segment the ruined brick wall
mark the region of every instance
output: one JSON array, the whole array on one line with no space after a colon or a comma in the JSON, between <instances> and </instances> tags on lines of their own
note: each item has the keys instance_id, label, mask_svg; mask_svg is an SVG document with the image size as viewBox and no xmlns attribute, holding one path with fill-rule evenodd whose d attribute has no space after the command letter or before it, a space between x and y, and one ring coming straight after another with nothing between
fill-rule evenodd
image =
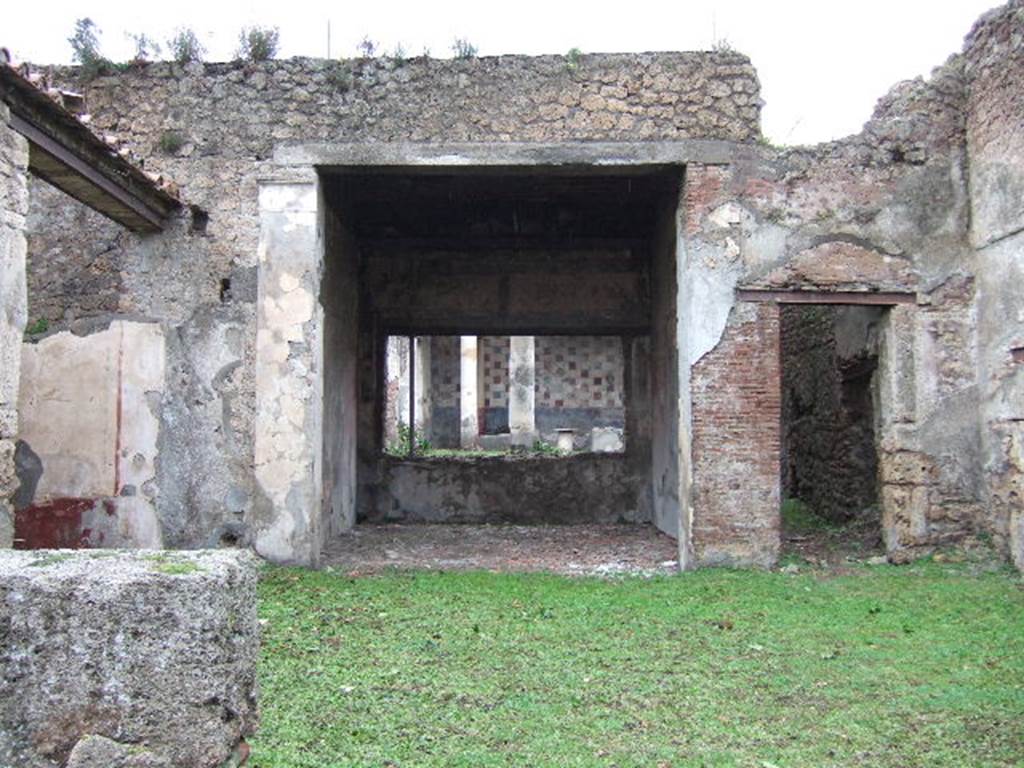
<instances>
[{"instance_id":1,"label":"ruined brick wall","mask_svg":"<svg viewBox=\"0 0 1024 768\"><path fill-rule=\"evenodd\" d=\"M570 72L560 57L336 64L303 60L252 65L156 65L97 80L85 88L96 127L119 136L182 185L185 199L210 211L208 224L193 227L185 215L162 238L125 237L118 249L119 311L165 323L174 361L163 408L169 434L219 436L168 447L161 461L161 497L189 478L163 514L185 516L188 530L206 530L221 518L226 497L246 512L262 503L252 485L252 355L258 228L256 189L276 146L305 140L355 142L675 140L687 137L741 140L729 165L689 167L683 247L678 249L680 390L693 385L693 422L714 410L720 390L744 394L748 374L727 351L768 321L735 298L735 289L912 292L916 303L894 307L885 323L880 364L879 456L887 542L891 554L921 552L984 530L1010 549L1020 546L1021 391L1021 172L1021 2L1015 1L981 20L964 49L927 79L900 83L882 98L862 133L839 142L778 151L758 146L756 77L746 60L729 54L585 57L581 69ZM721 441L709 447L706 420L704 450L693 452L693 506L696 545L709 561L768 561L777 545L778 445L759 443L774 465L774 481L757 466L742 499L758 505L736 512L725 477L744 486L745 475L728 472L755 459L747 443ZM61 217L40 221L40 239L52 252L71 253L91 232L61 232ZM60 308L61 323L93 312L84 301ZM181 135L181 147L165 154L163 136ZM747 548L708 548L730 537ZM670 440L676 465L689 451ZM205 362L210 349L216 350L216 366Z\"/></svg>"},{"instance_id":2,"label":"ruined brick wall","mask_svg":"<svg viewBox=\"0 0 1024 768\"><path fill-rule=\"evenodd\" d=\"M782 496L803 500L816 514L835 522L845 522L878 504L877 453L875 444L872 378L878 363L874 328L882 313L878 308L819 305L784 305L780 307L780 344L782 387Z\"/></svg>"},{"instance_id":3,"label":"ruined brick wall","mask_svg":"<svg viewBox=\"0 0 1024 768\"><path fill-rule=\"evenodd\" d=\"M733 318L717 346L693 367L692 374L693 545L699 561L705 564L774 564L778 552L779 524L780 371L778 308L770 304L739 304L732 310Z\"/></svg>"},{"instance_id":4,"label":"ruined brick wall","mask_svg":"<svg viewBox=\"0 0 1024 768\"><path fill-rule=\"evenodd\" d=\"M1020 568L1024 568L1024 327L1024 173L1024 96L1020 85L1024 77L1024 2L1016 0L981 17L966 39L964 55L968 95L966 126L971 202L971 241L978 270L973 288L979 356L978 367L981 431L980 461L986 486L984 496L988 509L980 527L1006 549Z\"/></svg>"},{"instance_id":5,"label":"ruined brick wall","mask_svg":"<svg viewBox=\"0 0 1024 768\"><path fill-rule=\"evenodd\" d=\"M7 125L9 116L7 106L0 102L0 548L11 546L13 538L13 517L9 500L18 487L14 469L14 455L18 429L17 402L18 398L21 342L26 320L25 262L26 258L25 219L28 208L27 176L28 152L27 142Z\"/></svg>"},{"instance_id":6,"label":"ruined brick wall","mask_svg":"<svg viewBox=\"0 0 1024 768\"><path fill-rule=\"evenodd\" d=\"M907 292L916 296L916 306L897 306L885 327L886 343L892 358L880 372L882 409L877 417L884 532L891 557L899 558L972 535L987 514L978 459L981 436L976 370L978 352L976 275L968 240L969 210L965 116L968 94L963 57L954 57L928 78L898 84L882 99L861 134L837 142L740 157L730 168L688 170L685 280L700 288L689 300L702 302L690 321L689 356L692 364L724 342L736 328L734 289ZM694 452L694 518L696 547L702 515L717 514L723 504L700 492L702 474L717 470ZM702 362L692 369L695 416L711 392L702 390ZM925 471L902 472L901 457L912 456Z\"/></svg>"}]
</instances>

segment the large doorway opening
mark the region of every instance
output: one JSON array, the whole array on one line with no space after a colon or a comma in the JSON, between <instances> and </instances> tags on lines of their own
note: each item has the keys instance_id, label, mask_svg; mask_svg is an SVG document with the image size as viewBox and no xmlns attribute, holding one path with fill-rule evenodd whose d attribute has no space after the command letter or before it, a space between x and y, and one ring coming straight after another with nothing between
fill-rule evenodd
<instances>
[{"instance_id":1,"label":"large doorway opening","mask_svg":"<svg viewBox=\"0 0 1024 768\"><path fill-rule=\"evenodd\" d=\"M363 524L496 523L522 525L633 524L678 535L678 518L666 518L653 491L652 467L675 456L679 413L651 419L657 397L676 404L678 381L674 324L662 323L671 333L655 327L654 318L675 317L675 264L677 217L682 169L674 165L605 169L590 167L514 168L321 168L325 264L321 300L324 310L324 506L344 490L348 449L355 448L355 522ZM343 410L350 389L357 415L354 426L336 428L331 415ZM343 356L355 360L356 370L344 372ZM487 455L453 455L468 448Z\"/></svg>"}]
</instances>

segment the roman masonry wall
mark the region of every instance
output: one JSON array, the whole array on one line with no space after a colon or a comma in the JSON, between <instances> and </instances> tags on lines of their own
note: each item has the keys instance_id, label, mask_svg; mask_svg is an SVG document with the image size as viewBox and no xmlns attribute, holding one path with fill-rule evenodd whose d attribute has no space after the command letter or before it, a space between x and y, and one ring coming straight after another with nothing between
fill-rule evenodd
<instances>
[{"instance_id":1,"label":"roman masonry wall","mask_svg":"<svg viewBox=\"0 0 1024 768\"><path fill-rule=\"evenodd\" d=\"M95 129L114 135L178 183L190 208L160 236L125 235L43 185L31 184L28 318L88 338L125 321L156 327L164 341L163 384L146 390L144 407L125 416L157 424L150 503L164 546L239 541L276 560L315 562L324 537L351 524L357 507L385 514L363 490L399 482L379 466L384 339L388 334L477 332L484 337L550 333L630 336L648 346L622 362L643 360L647 378L625 376L624 389L644 382L651 429L639 433L647 453L627 474L649 478L651 519L680 540L681 564L773 563L778 547L781 388L778 305L801 302L878 306L875 432L884 539L894 561L981 534L1022 559L1020 392L1023 351L1020 267L1022 157L1020 75L1024 71L1020 0L980 19L960 53L925 79L900 83L881 99L861 134L824 145L776 150L759 144L757 77L745 57L727 53L584 56L576 69L559 57L330 62L301 59L261 64L155 64L82 83L73 70L53 70L55 80L83 89ZM637 200L619 231L606 227L617 199ZM551 196L560 196L578 218L544 219ZM474 229L448 231L442 200ZM41 486L52 485L58 462L43 457ZM409 197L418 188L450 192ZM412 486L432 470L417 466Z\"/></svg>"},{"instance_id":2,"label":"roman masonry wall","mask_svg":"<svg viewBox=\"0 0 1024 768\"><path fill-rule=\"evenodd\" d=\"M14 517L10 500L18 485L14 465L15 443L18 432L17 404L19 388L20 352L22 335L26 322L26 248L25 231L28 200L27 180L28 146L23 138L8 127L8 108L0 102L0 548L11 546L14 534Z\"/></svg>"}]
</instances>

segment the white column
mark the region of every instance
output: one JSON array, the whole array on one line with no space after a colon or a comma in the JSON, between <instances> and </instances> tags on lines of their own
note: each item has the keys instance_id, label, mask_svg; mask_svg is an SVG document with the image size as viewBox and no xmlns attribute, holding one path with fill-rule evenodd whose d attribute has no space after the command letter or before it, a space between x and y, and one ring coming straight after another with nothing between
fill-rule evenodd
<instances>
[{"instance_id":1,"label":"white column","mask_svg":"<svg viewBox=\"0 0 1024 768\"><path fill-rule=\"evenodd\" d=\"M476 336L461 336L460 341L460 445L464 448L472 448L477 446L479 434L478 397L478 340Z\"/></svg>"},{"instance_id":2,"label":"white column","mask_svg":"<svg viewBox=\"0 0 1024 768\"><path fill-rule=\"evenodd\" d=\"M535 338L531 336L511 336L510 341L509 374L509 426L513 444L532 444L536 434L535 413Z\"/></svg>"},{"instance_id":3,"label":"white column","mask_svg":"<svg viewBox=\"0 0 1024 768\"><path fill-rule=\"evenodd\" d=\"M409 400L408 339L404 336L391 336L387 338L386 351L386 380L385 385L389 400L386 404L385 425L385 443L390 446L399 443L399 425L409 426Z\"/></svg>"}]
</instances>

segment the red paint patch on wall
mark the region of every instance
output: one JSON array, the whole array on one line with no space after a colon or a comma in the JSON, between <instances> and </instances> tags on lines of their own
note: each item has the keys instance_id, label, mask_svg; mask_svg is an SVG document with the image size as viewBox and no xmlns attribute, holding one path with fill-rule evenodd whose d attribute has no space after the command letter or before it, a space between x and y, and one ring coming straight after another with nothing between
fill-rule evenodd
<instances>
[{"instance_id":1,"label":"red paint patch on wall","mask_svg":"<svg viewBox=\"0 0 1024 768\"><path fill-rule=\"evenodd\" d=\"M15 515L14 545L16 549L75 549L89 546L90 530L82 530L82 516L97 503L92 499L64 498L18 510Z\"/></svg>"}]
</instances>

